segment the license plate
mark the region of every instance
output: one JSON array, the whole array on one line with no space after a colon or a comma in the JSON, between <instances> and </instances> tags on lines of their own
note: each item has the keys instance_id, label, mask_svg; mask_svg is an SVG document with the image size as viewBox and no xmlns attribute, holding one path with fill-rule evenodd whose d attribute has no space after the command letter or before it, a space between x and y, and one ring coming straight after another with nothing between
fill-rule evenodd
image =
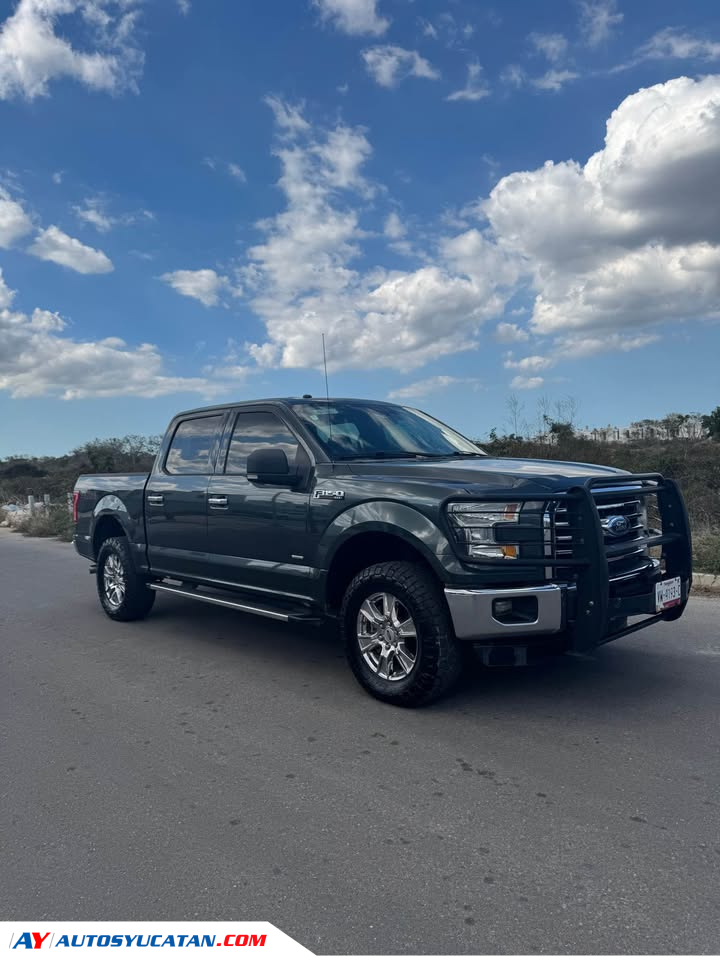
<instances>
[{"instance_id":1,"label":"license plate","mask_svg":"<svg viewBox=\"0 0 720 960\"><path fill-rule=\"evenodd\" d=\"M682 600L681 577L677 577L662 581L656 584L656 611L659 612L675 606L681 604Z\"/></svg>"}]
</instances>

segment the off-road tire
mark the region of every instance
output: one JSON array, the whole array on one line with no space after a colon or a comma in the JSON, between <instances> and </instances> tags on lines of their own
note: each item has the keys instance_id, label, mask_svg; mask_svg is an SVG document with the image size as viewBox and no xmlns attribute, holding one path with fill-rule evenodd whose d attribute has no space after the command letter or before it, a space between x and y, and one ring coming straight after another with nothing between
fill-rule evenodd
<instances>
[{"instance_id":1,"label":"off-road tire","mask_svg":"<svg viewBox=\"0 0 720 960\"><path fill-rule=\"evenodd\" d=\"M377 699L400 706L416 707L428 704L449 692L457 681L467 660L465 646L455 636L443 592L431 573L420 564L406 561L391 561L372 565L356 575L346 590L340 612L340 626L348 662L359 683ZM357 636L357 620L360 607L364 600L381 590L393 593L410 613L417 631L417 649L415 665L405 679L399 680L383 679L371 670L363 658Z\"/></svg>"},{"instance_id":2,"label":"off-road tire","mask_svg":"<svg viewBox=\"0 0 720 960\"><path fill-rule=\"evenodd\" d=\"M150 612L155 600L155 592L147 587L145 580L136 573L127 537L112 537L103 542L98 553L96 579L98 595L104 611L111 619L124 622L142 619ZM105 570L108 563L113 563L113 557L115 566L118 562L122 571L118 574L125 586L121 602L113 603L109 597L106 588Z\"/></svg>"}]
</instances>

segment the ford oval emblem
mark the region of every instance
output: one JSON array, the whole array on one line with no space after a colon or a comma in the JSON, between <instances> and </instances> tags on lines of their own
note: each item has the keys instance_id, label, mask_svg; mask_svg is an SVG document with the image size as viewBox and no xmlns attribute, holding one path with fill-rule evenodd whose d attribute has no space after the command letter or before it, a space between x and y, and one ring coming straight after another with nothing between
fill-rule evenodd
<instances>
[{"instance_id":1,"label":"ford oval emblem","mask_svg":"<svg viewBox=\"0 0 720 960\"><path fill-rule=\"evenodd\" d=\"M628 519L626 516L618 515L608 517L605 523L606 532L613 537L619 537L629 532L630 528L630 524Z\"/></svg>"}]
</instances>

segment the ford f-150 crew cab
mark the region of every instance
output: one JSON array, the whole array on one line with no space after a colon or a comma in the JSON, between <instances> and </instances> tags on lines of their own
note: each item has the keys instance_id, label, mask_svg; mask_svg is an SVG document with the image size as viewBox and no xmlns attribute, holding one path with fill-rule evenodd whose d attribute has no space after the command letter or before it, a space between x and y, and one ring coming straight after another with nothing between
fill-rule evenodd
<instances>
[{"instance_id":1,"label":"ford f-150 crew cab","mask_svg":"<svg viewBox=\"0 0 720 960\"><path fill-rule=\"evenodd\" d=\"M384 402L302 397L230 404L183 412L171 421L150 475L81 475L73 493L76 550L90 561L102 606L109 617L126 622L147 616L158 593L170 593L283 621L320 623L329 618L338 620L350 666L360 683L377 698L408 707L430 702L454 685L473 646L485 664L523 664L540 653L584 652L656 622L678 620L686 605L691 584L691 547L687 513L676 483L657 474L634 475L612 468L578 463L489 457L473 442L423 412Z\"/></svg>"}]
</instances>

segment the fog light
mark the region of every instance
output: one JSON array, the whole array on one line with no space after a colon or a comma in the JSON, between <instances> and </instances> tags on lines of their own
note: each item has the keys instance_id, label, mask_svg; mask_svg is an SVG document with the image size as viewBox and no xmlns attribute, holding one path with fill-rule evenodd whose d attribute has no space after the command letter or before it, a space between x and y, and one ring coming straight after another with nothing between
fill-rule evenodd
<instances>
[{"instance_id":1,"label":"fog light","mask_svg":"<svg viewBox=\"0 0 720 960\"><path fill-rule=\"evenodd\" d=\"M535 623L538 619L538 600L536 596L520 596L508 599L494 599L492 607L492 615L495 620L506 625Z\"/></svg>"},{"instance_id":2,"label":"fog light","mask_svg":"<svg viewBox=\"0 0 720 960\"><path fill-rule=\"evenodd\" d=\"M493 614L495 617L512 612L513 604L512 600L495 600L493 606Z\"/></svg>"}]
</instances>

